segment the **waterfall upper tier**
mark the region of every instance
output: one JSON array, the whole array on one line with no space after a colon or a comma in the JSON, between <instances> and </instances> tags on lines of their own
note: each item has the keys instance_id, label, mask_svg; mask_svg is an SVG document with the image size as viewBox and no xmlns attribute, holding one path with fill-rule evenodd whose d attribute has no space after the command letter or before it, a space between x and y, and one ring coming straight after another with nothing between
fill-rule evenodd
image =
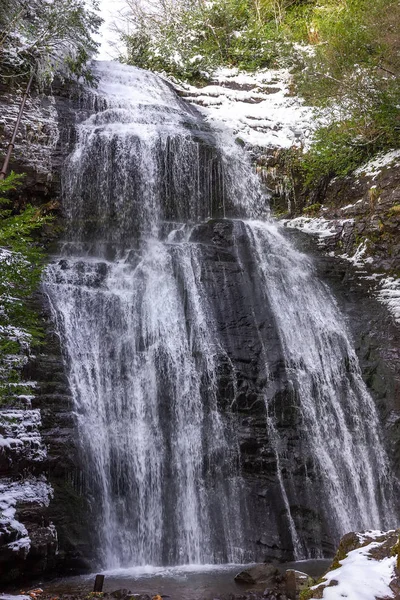
<instances>
[{"instance_id":1,"label":"waterfall upper tier","mask_svg":"<svg viewBox=\"0 0 400 600\"><path fill-rule=\"evenodd\" d=\"M175 93L170 84L155 75L137 68L110 63L96 63L95 71L99 78L99 87L85 94L84 105L95 112L79 125L77 144L64 169L64 208L68 216L69 238L74 241L114 243L121 245L135 245L142 235L156 235L162 221L195 221L213 216L235 216L268 211L267 202L259 192L255 174L250 170L240 149L233 141L222 149L215 136L198 111L181 100Z\"/></svg>"}]
</instances>

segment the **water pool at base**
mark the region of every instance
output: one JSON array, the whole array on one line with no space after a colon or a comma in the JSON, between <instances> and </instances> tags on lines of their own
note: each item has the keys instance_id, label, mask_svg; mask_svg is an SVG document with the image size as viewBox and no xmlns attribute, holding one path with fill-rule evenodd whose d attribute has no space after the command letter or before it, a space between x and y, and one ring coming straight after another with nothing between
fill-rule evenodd
<instances>
[{"instance_id":1,"label":"water pool at base","mask_svg":"<svg viewBox=\"0 0 400 600\"><path fill-rule=\"evenodd\" d=\"M127 589L134 594L147 594L151 596L159 594L172 600L212 600L221 596L225 597L231 594L240 594L248 591L261 592L267 588L265 583L255 585L237 584L234 580L235 575L251 565L228 564L230 565L193 565L173 567L135 567L128 569L117 569L103 572L105 576L104 591L109 593L119 589ZM45 592L52 595L69 594L80 594L87 593L93 590L95 574L54 580L43 586ZM284 573L285 569L294 568L304 572L315 578L319 578L327 569L331 560L308 560L276 565Z\"/></svg>"}]
</instances>

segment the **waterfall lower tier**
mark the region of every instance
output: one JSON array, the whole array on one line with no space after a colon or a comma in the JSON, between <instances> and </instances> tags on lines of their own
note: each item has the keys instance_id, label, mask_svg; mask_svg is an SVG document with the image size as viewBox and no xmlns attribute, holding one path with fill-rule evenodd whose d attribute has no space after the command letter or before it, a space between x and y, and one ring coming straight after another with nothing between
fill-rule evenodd
<instances>
[{"instance_id":1,"label":"waterfall lower tier","mask_svg":"<svg viewBox=\"0 0 400 600\"><path fill-rule=\"evenodd\" d=\"M223 133L210 131L202 116L179 100L167 83L138 69L99 64L100 89L86 96L87 107L94 112L78 126L78 142L66 165L64 181L64 205L68 223L66 239L60 254L47 269L43 284L52 304L65 352L91 502L99 534L100 560L109 567L154 564L220 563L323 555L346 530L394 526L393 487L375 406L363 382L347 326L328 288L316 278L311 260L296 250L272 221L255 221L266 203L243 153L234 143L222 144Z\"/></svg>"},{"instance_id":2,"label":"waterfall lower tier","mask_svg":"<svg viewBox=\"0 0 400 600\"><path fill-rule=\"evenodd\" d=\"M167 245L150 239L136 265L126 261L111 263L74 259L50 266L47 276L47 288L59 314L70 366L70 372L86 459L98 505L107 565L211 563L242 561L243 538L240 507L242 494L237 445L231 443L234 438L229 416L220 414L217 401L218 359L220 352L214 330L212 312L200 285L201 269L197 247L190 244Z\"/></svg>"}]
</instances>

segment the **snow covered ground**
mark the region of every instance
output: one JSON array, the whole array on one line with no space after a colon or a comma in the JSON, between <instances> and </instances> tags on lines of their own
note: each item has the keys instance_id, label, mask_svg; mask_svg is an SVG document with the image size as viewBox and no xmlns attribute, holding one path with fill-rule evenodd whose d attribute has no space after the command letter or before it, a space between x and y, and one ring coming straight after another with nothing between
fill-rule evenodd
<instances>
[{"instance_id":1,"label":"snow covered ground","mask_svg":"<svg viewBox=\"0 0 400 600\"><path fill-rule=\"evenodd\" d=\"M304 105L300 98L290 94L290 75L287 69L274 70L270 69L262 70L252 74L240 72L236 69L222 68L214 74L212 83L202 88L197 88L187 84L176 85L185 99L197 105L214 128L223 127L232 131L234 135L246 144L267 148L288 148L294 145L302 145L307 146L316 123L313 109Z\"/></svg>"},{"instance_id":2,"label":"snow covered ground","mask_svg":"<svg viewBox=\"0 0 400 600\"><path fill-rule=\"evenodd\" d=\"M340 600L347 598L353 600L376 600L376 598L395 598L394 594L389 585L395 577L396 556L387 557L377 560L371 556L371 551L383 545L385 541L374 541L385 533L379 531L369 531L366 538L375 540L367 545L349 552L345 559L340 561L340 567L328 572L324 577L324 582L312 588L314 590L322 586L326 586L323 592L323 600ZM365 541L360 539L361 544Z\"/></svg>"}]
</instances>

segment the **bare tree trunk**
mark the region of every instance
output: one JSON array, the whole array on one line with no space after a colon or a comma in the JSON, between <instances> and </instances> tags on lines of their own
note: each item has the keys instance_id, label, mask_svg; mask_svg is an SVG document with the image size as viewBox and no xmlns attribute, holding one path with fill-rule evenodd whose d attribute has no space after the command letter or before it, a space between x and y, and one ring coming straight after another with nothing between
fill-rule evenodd
<instances>
[{"instance_id":1,"label":"bare tree trunk","mask_svg":"<svg viewBox=\"0 0 400 600\"><path fill-rule=\"evenodd\" d=\"M11 140L7 148L7 152L4 161L0 174L0 180L4 180L7 174L8 167L11 155L15 145L15 142L24 109L25 105L34 77L34 73L32 73L27 86L21 102L19 111L17 119L14 128Z\"/></svg>"}]
</instances>

